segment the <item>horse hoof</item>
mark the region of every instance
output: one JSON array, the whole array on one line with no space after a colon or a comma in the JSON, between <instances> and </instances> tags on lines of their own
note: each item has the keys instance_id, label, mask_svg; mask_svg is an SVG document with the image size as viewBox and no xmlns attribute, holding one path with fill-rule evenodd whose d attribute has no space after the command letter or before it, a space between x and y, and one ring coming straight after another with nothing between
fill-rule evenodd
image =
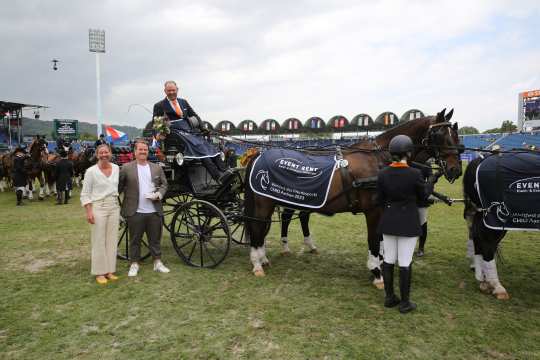
<instances>
[{"instance_id":1,"label":"horse hoof","mask_svg":"<svg viewBox=\"0 0 540 360\"><path fill-rule=\"evenodd\" d=\"M510 298L509 294L505 292L504 293L500 293L494 294L497 299L500 300L509 300Z\"/></svg>"},{"instance_id":2,"label":"horse hoof","mask_svg":"<svg viewBox=\"0 0 540 360\"><path fill-rule=\"evenodd\" d=\"M374 283L374 285L377 289L382 290L384 289L384 282L381 280L374 280L373 285Z\"/></svg>"},{"instance_id":3,"label":"horse hoof","mask_svg":"<svg viewBox=\"0 0 540 360\"><path fill-rule=\"evenodd\" d=\"M43 201L44 199L44 197L39 197L39 199L38 197L39 201Z\"/></svg>"},{"instance_id":4,"label":"horse hoof","mask_svg":"<svg viewBox=\"0 0 540 360\"><path fill-rule=\"evenodd\" d=\"M287 256L291 255L291 253L288 249L287 251L282 251L281 254L283 256Z\"/></svg>"},{"instance_id":5,"label":"horse hoof","mask_svg":"<svg viewBox=\"0 0 540 360\"><path fill-rule=\"evenodd\" d=\"M418 256L416 257L423 257L425 254L423 250L418 250L416 255Z\"/></svg>"},{"instance_id":6,"label":"horse hoof","mask_svg":"<svg viewBox=\"0 0 540 360\"><path fill-rule=\"evenodd\" d=\"M319 251L315 248L313 249L312 250L311 248L310 253L315 255L319 255Z\"/></svg>"},{"instance_id":7,"label":"horse hoof","mask_svg":"<svg viewBox=\"0 0 540 360\"><path fill-rule=\"evenodd\" d=\"M254 275L257 277L264 277L265 275L265 274L264 270L260 269L261 270L256 270L254 271Z\"/></svg>"}]
</instances>

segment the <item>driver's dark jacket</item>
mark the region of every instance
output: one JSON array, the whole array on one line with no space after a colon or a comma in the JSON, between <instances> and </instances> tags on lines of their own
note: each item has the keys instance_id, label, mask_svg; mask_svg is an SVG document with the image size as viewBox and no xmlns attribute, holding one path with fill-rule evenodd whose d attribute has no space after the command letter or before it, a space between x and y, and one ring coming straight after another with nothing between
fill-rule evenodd
<instances>
[{"instance_id":1,"label":"driver's dark jacket","mask_svg":"<svg viewBox=\"0 0 540 360\"><path fill-rule=\"evenodd\" d=\"M389 166L380 171L377 182L378 201L379 205L383 207L383 213L378 228L378 232L382 234L409 237L419 236L422 232L419 219L418 208L418 202L425 201L429 196L433 190L433 185L424 181L421 171L410 167L395 167Z\"/></svg>"},{"instance_id":2,"label":"driver's dark jacket","mask_svg":"<svg viewBox=\"0 0 540 360\"><path fill-rule=\"evenodd\" d=\"M13 157L13 163L12 174L11 174L14 187L22 187L27 185L27 174L25 161L28 157L26 156L17 155Z\"/></svg>"},{"instance_id":3,"label":"driver's dark jacket","mask_svg":"<svg viewBox=\"0 0 540 360\"><path fill-rule=\"evenodd\" d=\"M190 117L195 117L200 119L197 114L186 100L181 98L177 98L177 101L182 111L182 117L179 117L174 109L170 104L167 98L165 98L154 105L153 112L153 118L157 116L166 116L170 120L177 120L182 119L187 123L183 124L179 123L175 123L171 124L171 127L176 127L183 130L191 129L191 124L188 123L187 119Z\"/></svg>"}]
</instances>

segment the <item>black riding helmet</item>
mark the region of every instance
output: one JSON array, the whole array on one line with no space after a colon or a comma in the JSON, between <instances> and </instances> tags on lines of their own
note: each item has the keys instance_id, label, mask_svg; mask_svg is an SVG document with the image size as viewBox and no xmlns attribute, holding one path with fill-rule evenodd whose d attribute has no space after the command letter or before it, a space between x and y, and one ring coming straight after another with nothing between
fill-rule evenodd
<instances>
[{"instance_id":1,"label":"black riding helmet","mask_svg":"<svg viewBox=\"0 0 540 360\"><path fill-rule=\"evenodd\" d=\"M393 157L397 157L410 156L414 148L413 143L410 137L406 135L398 135L393 137L389 144L389 151Z\"/></svg>"}]
</instances>

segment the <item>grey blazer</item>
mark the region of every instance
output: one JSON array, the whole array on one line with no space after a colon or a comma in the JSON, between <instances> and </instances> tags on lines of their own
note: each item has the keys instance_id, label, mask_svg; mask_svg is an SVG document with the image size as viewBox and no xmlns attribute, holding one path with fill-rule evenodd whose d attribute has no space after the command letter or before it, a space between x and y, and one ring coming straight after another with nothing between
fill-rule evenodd
<instances>
[{"instance_id":1,"label":"grey blazer","mask_svg":"<svg viewBox=\"0 0 540 360\"><path fill-rule=\"evenodd\" d=\"M126 217L133 216L136 212L138 207L139 193L139 185L137 168L137 164L136 160L123 165L121 168L119 176L119 194L124 193L121 210L121 216ZM163 170L159 165L149 162L152 180L156 187L156 191L160 193L163 199L167 190L167 180ZM155 200L153 203L159 215L163 215L163 209L161 200Z\"/></svg>"}]
</instances>

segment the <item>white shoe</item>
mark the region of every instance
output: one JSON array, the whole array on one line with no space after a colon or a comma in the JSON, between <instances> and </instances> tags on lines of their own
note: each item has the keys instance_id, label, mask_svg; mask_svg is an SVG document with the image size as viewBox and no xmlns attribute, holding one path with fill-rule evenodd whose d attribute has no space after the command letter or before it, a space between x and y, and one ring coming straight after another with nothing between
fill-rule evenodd
<instances>
[{"instance_id":1,"label":"white shoe","mask_svg":"<svg viewBox=\"0 0 540 360\"><path fill-rule=\"evenodd\" d=\"M162 262L158 260L154 264L154 271L162 273L169 273L170 271L167 267L166 268Z\"/></svg>"},{"instance_id":2,"label":"white shoe","mask_svg":"<svg viewBox=\"0 0 540 360\"><path fill-rule=\"evenodd\" d=\"M137 276L139 269L139 265L136 263L132 263L134 264L131 264L128 274L128 277L133 277Z\"/></svg>"}]
</instances>

